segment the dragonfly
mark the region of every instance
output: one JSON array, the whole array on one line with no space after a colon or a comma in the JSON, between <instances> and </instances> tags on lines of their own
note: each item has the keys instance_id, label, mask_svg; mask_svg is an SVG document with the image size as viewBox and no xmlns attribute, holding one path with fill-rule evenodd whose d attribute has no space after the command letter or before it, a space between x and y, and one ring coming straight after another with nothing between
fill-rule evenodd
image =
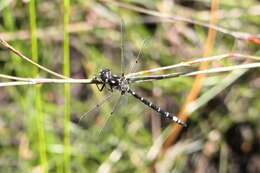
<instances>
[{"instance_id":1,"label":"dragonfly","mask_svg":"<svg viewBox=\"0 0 260 173\"><path fill-rule=\"evenodd\" d=\"M122 21L121 24L121 75L116 75L112 73L111 69L107 68L101 69L98 75L97 75L93 78L93 82L95 83L97 87L100 92L104 91L105 87L111 94L115 91L117 91L121 93L120 97L114 106L113 110L112 110L111 114L113 114L115 109L120 101L121 97L127 94L132 96L142 103L147 106L154 111L158 113L164 118L169 119L183 127L187 127L187 124L181 120L176 116L174 114L164 110L159 106L155 104L149 100L143 97L134 91L130 86L130 84L139 81L144 81L157 80L175 77L176 77L182 74L180 73L168 74L164 75L160 75L140 77L129 77L125 74L124 70L125 62L125 57L124 53L125 49L124 36L124 25ZM147 42L145 39L141 48L135 61L135 64L137 64L144 46ZM94 109L98 107L102 104L108 99L109 99L111 95L110 95L104 99L100 104L98 104L92 109L81 117L80 119ZM130 69L130 74L134 68L134 66L133 65Z\"/></svg>"},{"instance_id":2,"label":"dragonfly","mask_svg":"<svg viewBox=\"0 0 260 173\"><path fill-rule=\"evenodd\" d=\"M119 76L114 74L113 75L111 70L107 68L100 70L99 76L98 74L97 76L93 79L97 81L96 85L99 91L102 92L104 88L106 88L111 92L115 91L116 90L120 92L122 96L126 94L130 94L131 95L135 98L140 101L147 106L158 113L164 118L165 118L169 119L178 124L184 127L187 127L187 124L179 119L178 117L169 112L165 111L159 106L158 106L147 99L143 97L138 94L132 89L130 88L131 78L126 78L123 72L121 76ZM154 79L159 79L165 78L165 76L161 75ZM152 79L151 77L148 79Z\"/></svg>"}]
</instances>

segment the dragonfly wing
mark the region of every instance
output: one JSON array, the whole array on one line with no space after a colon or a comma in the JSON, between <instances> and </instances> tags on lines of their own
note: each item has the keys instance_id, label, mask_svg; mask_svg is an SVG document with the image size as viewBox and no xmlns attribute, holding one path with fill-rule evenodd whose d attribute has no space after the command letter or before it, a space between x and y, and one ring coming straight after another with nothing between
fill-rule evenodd
<instances>
[{"instance_id":1,"label":"dragonfly wing","mask_svg":"<svg viewBox=\"0 0 260 173\"><path fill-rule=\"evenodd\" d=\"M104 122L98 133L99 136L101 134L103 130L106 126L107 125L109 120L111 120L112 117L114 113L118 111L120 108L121 105L122 107L122 102L126 96L121 95L121 93L117 93L119 94L115 103L110 114L106 117Z\"/></svg>"},{"instance_id":2,"label":"dragonfly wing","mask_svg":"<svg viewBox=\"0 0 260 173\"><path fill-rule=\"evenodd\" d=\"M96 111L107 101L111 98L113 94L111 93L108 95L99 102L99 103L94 106L88 111L82 115L81 115L79 119L79 124L81 120L89 115L95 111Z\"/></svg>"},{"instance_id":3,"label":"dragonfly wing","mask_svg":"<svg viewBox=\"0 0 260 173\"><path fill-rule=\"evenodd\" d=\"M146 46L150 40L151 39L144 39L142 43L142 45L139 50L137 57L131 59L129 70L128 72L129 74L135 72L135 71L137 68L138 62L139 64L139 59L141 58L143 50Z\"/></svg>"},{"instance_id":4,"label":"dragonfly wing","mask_svg":"<svg viewBox=\"0 0 260 173\"><path fill-rule=\"evenodd\" d=\"M125 28L125 24L123 20L121 18L121 74L125 74L126 58L125 52L126 48L126 43Z\"/></svg>"}]
</instances>

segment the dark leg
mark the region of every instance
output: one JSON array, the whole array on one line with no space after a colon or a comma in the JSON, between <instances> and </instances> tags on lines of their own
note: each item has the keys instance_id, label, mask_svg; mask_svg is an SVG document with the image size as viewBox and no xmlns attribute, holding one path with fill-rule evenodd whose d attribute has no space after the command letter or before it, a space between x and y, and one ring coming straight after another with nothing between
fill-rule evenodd
<instances>
[{"instance_id":1,"label":"dark leg","mask_svg":"<svg viewBox=\"0 0 260 173\"><path fill-rule=\"evenodd\" d=\"M104 83L100 89L98 84L96 84L97 87L100 92L104 89L105 85Z\"/></svg>"},{"instance_id":2,"label":"dark leg","mask_svg":"<svg viewBox=\"0 0 260 173\"><path fill-rule=\"evenodd\" d=\"M111 92L113 92L113 89L111 85L110 88Z\"/></svg>"}]
</instances>

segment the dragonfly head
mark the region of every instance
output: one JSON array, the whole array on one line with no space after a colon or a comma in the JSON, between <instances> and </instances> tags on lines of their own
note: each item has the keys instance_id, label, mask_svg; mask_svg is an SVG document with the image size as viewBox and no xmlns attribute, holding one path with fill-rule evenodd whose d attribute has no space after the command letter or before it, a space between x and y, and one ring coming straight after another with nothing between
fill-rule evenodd
<instances>
[{"instance_id":1,"label":"dragonfly head","mask_svg":"<svg viewBox=\"0 0 260 173\"><path fill-rule=\"evenodd\" d=\"M107 82L112 78L112 74L110 69L102 69L99 74L99 76L102 81L102 82L106 83Z\"/></svg>"}]
</instances>

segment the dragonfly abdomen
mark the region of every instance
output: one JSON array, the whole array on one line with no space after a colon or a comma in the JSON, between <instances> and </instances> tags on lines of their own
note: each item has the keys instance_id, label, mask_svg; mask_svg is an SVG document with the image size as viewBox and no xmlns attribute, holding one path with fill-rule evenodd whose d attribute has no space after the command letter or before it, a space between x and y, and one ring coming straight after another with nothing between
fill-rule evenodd
<instances>
[{"instance_id":1,"label":"dragonfly abdomen","mask_svg":"<svg viewBox=\"0 0 260 173\"><path fill-rule=\"evenodd\" d=\"M175 116L170 113L163 110L158 106L154 104L150 101L140 96L130 89L129 88L128 93L129 93L136 98L149 107L163 116L170 119L184 127L188 126L187 125L186 123L182 122L179 118Z\"/></svg>"}]
</instances>

